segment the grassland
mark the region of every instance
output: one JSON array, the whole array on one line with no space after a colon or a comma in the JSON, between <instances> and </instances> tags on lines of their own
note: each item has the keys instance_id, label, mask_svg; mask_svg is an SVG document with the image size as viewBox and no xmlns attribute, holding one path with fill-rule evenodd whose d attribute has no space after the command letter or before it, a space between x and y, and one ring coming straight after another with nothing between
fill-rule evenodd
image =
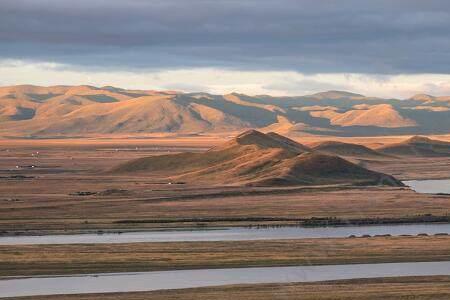
<instances>
[{"instance_id":1,"label":"grassland","mask_svg":"<svg viewBox=\"0 0 450 300\"><path fill-rule=\"evenodd\" d=\"M104 172L125 161L146 156L190 151L199 152L224 141L225 137L161 137L129 137L117 139L106 137L39 140L9 139L0 141L0 235L62 233L108 230L142 230L170 227L236 226L260 224L295 224L313 218L336 218L349 223L357 219L378 220L396 220L414 218L419 215L448 216L450 212L450 195L420 195L406 188L329 186L313 187L262 188L231 186L204 186L197 184L169 184L160 173L145 176L113 175ZM414 237L391 237L223 242L195 242L112 244L0 246L0 276L25 276L61 274L259 266L305 265L450 260L450 237L446 236ZM361 280L306 284L241 285L196 289L120 294L26 297L27 300L49 299L54 300L93 299L120 300L165 299L262 299L348 299L376 300L405 299L423 300L450 299L450 277L422 277ZM359 161L372 169L393 175L401 179L449 178L450 158L387 159ZM399 142L403 137L340 139L376 147L386 142ZM307 137L299 142L312 143L326 138Z\"/></svg>"},{"instance_id":2,"label":"grassland","mask_svg":"<svg viewBox=\"0 0 450 300\"><path fill-rule=\"evenodd\" d=\"M284 240L205 242L136 243L126 244L90 244L68 245L26 245L0 246L0 276L23 276L86 273L144 271L180 269L268 266L307 265L396 262L429 261L450 261L450 236L419 236L417 237L387 237Z\"/></svg>"},{"instance_id":3,"label":"grassland","mask_svg":"<svg viewBox=\"0 0 450 300\"><path fill-rule=\"evenodd\" d=\"M300 190L286 190L244 189L237 187L172 187L149 184L143 177L133 180L121 178L109 179L95 177L85 178L63 180L47 178L29 182L23 181L3 182L0 191L2 204L0 208L0 230L3 234L28 233L33 232L42 233L116 229L117 230L174 227L233 226L265 223L276 224L296 224L304 219L326 217L348 220L363 218L400 218L428 214L445 217L450 211L450 197L443 195L421 195L402 188L323 188ZM129 190L130 194L78 196L71 194L77 191L104 191L108 189ZM51 187L51 191L45 190Z\"/></svg>"},{"instance_id":4,"label":"grassland","mask_svg":"<svg viewBox=\"0 0 450 300\"><path fill-rule=\"evenodd\" d=\"M348 220L363 218L401 218L427 214L444 217L450 213L450 197L443 195L422 195L405 188L369 187L342 187L338 186L297 188L265 188L230 186L205 186L193 184L168 184L160 174L149 174L145 176L113 175L104 172L130 159L153 155L191 151L199 152L223 141L223 137L183 137L173 138L155 137L147 139L132 138L126 139L95 138L90 139L18 140L2 140L0 148L0 234L63 233L75 231L145 229L166 227L235 226L258 223L285 224L318 217L330 217ZM424 178L442 178L449 176L450 158L381 160L365 162L372 169L394 175L401 179ZM92 195L79 195L82 191Z\"/></svg>"},{"instance_id":5,"label":"grassland","mask_svg":"<svg viewBox=\"0 0 450 300\"><path fill-rule=\"evenodd\" d=\"M42 296L15 298L15 300L93 300L99 299L106 300L200 300L212 299L221 300L239 299L254 300L338 300L396 300L400 299L417 300L446 300L450 298L450 276L432 276L430 277L411 277L368 279L349 280L343 281L311 283L273 284L243 285L238 285L202 288L148 292L121 293L101 294L69 295Z\"/></svg>"}]
</instances>

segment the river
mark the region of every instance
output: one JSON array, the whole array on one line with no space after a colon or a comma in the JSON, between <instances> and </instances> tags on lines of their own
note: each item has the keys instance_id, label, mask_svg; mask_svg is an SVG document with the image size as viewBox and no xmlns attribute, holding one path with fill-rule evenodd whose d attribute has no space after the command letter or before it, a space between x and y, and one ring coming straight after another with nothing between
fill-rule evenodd
<instances>
[{"instance_id":1,"label":"river","mask_svg":"<svg viewBox=\"0 0 450 300\"><path fill-rule=\"evenodd\" d=\"M450 194L450 179L442 179L440 180L417 180L403 181L404 184L410 187L415 191L419 193L423 193L438 194L438 193L445 194Z\"/></svg>"},{"instance_id":2,"label":"river","mask_svg":"<svg viewBox=\"0 0 450 300\"><path fill-rule=\"evenodd\" d=\"M202 287L236 284L307 282L361 278L370 278L400 276L417 276L450 275L450 262L415 262L411 263L352 264L348 265L303 266L283 267L212 269L126 273L96 274L75 276L45 277L0 280L0 297L11 297L41 295L97 293L145 291Z\"/></svg>"},{"instance_id":3,"label":"river","mask_svg":"<svg viewBox=\"0 0 450 300\"><path fill-rule=\"evenodd\" d=\"M106 233L102 234L47 235L39 236L10 236L0 237L0 245L66 244L93 243L126 243L149 242L170 242L193 241L230 241L253 240L286 239L325 238L336 238L347 237L351 235L359 236L366 235L384 235L389 234L394 236L405 235L415 235L425 233L431 235L441 233L445 233L450 234L450 224L406 224L402 225L382 225L360 226L322 227L307 228L303 227L251 228L241 228L243 227L202 230L177 230L157 231L135 232L126 232L119 234Z\"/></svg>"}]
</instances>

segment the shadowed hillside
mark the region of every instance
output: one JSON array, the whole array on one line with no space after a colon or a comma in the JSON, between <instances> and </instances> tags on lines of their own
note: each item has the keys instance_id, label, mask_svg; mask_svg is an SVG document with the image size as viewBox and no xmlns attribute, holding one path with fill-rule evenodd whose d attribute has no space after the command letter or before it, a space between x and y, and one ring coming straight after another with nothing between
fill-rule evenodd
<instances>
[{"instance_id":1,"label":"shadowed hillside","mask_svg":"<svg viewBox=\"0 0 450 300\"><path fill-rule=\"evenodd\" d=\"M337 156L332 156L316 152L310 152L309 148L285 137L274 133L265 134L255 130L251 130L243 133L231 140L204 153L185 153L141 158L121 165L114 169L112 173L131 173L143 175L150 173L165 176L171 180L191 182L205 182L215 184L279 185L315 185L338 184L385 185L402 186L400 182L391 176L368 170Z\"/></svg>"},{"instance_id":2,"label":"shadowed hillside","mask_svg":"<svg viewBox=\"0 0 450 300\"><path fill-rule=\"evenodd\" d=\"M370 158L381 157L386 156L381 153L362 145L335 141L324 141L326 142L321 142L314 145L312 149L319 152L332 155L345 156L349 156L365 158Z\"/></svg>"}]
</instances>

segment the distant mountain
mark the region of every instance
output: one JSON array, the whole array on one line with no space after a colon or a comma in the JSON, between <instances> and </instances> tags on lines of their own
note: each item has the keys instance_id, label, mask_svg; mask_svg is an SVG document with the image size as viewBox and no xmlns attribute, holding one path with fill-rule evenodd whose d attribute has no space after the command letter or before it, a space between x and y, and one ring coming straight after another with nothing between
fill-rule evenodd
<instances>
[{"instance_id":1,"label":"distant mountain","mask_svg":"<svg viewBox=\"0 0 450 300\"><path fill-rule=\"evenodd\" d=\"M450 156L450 143L442 141L435 140L425 137L418 136L414 136L402 142L385 146L378 149L376 149L380 152L391 155L405 156L423 156L427 157L446 156Z\"/></svg>"},{"instance_id":2,"label":"distant mountain","mask_svg":"<svg viewBox=\"0 0 450 300\"><path fill-rule=\"evenodd\" d=\"M376 98L342 91L330 91L310 95L293 97L251 96L235 93L224 95L216 95L205 93L184 93L173 91L129 90L108 86L102 87L86 86L56 86L46 87L27 85L0 87L0 136L39 136L135 133L158 133L162 132L183 133L235 132L251 128L258 128L265 132L274 131L285 134L307 133L344 136L367 135L450 133L450 97L434 97L427 95L418 95L406 100Z\"/></svg>"},{"instance_id":3,"label":"distant mountain","mask_svg":"<svg viewBox=\"0 0 450 300\"><path fill-rule=\"evenodd\" d=\"M411 100L415 100L425 102L431 103L434 102L449 102L450 100L450 96L445 96L437 97L425 94L417 94L410 98Z\"/></svg>"},{"instance_id":4,"label":"distant mountain","mask_svg":"<svg viewBox=\"0 0 450 300\"><path fill-rule=\"evenodd\" d=\"M415 121L404 117L390 104L380 104L376 105L359 105L353 107L354 109L341 113L334 110L330 110L311 112L311 115L315 117L325 118L329 119L331 124L345 127L352 126L372 126L390 128L413 127L417 125Z\"/></svg>"},{"instance_id":5,"label":"distant mountain","mask_svg":"<svg viewBox=\"0 0 450 300\"><path fill-rule=\"evenodd\" d=\"M330 100L330 99L334 100L345 99L356 100L367 99L364 95L342 91L329 91L325 92L322 92L314 94L305 97L310 97L312 98Z\"/></svg>"},{"instance_id":6,"label":"distant mountain","mask_svg":"<svg viewBox=\"0 0 450 300\"><path fill-rule=\"evenodd\" d=\"M165 175L170 181L205 182L216 184L259 185L265 186L276 185L319 185L334 184L385 185L402 186L401 182L388 175L368 170L339 157L313 152L306 152L307 147L278 134L266 134L253 130L242 133L231 140L204 153L185 153L169 155L155 156L137 159L123 164L111 171L115 173L132 173L136 175L155 174Z\"/></svg>"}]
</instances>

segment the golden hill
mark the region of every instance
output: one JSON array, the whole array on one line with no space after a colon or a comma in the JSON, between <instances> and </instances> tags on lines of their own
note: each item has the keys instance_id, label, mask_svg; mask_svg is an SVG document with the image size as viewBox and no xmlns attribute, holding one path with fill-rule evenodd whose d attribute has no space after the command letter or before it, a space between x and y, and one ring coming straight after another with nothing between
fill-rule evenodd
<instances>
[{"instance_id":1,"label":"golden hill","mask_svg":"<svg viewBox=\"0 0 450 300\"><path fill-rule=\"evenodd\" d=\"M412 120L401 116L399 112L397 112L391 104L380 104L378 105L362 105L356 106L357 109L351 110L341 113L334 110L316 111L312 111L310 114L315 117L325 118L329 119L332 125L338 125L346 127L349 126L373 126L389 128L411 127L418 125Z\"/></svg>"},{"instance_id":2,"label":"golden hill","mask_svg":"<svg viewBox=\"0 0 450 300\"><path fill-rule=\"evenodd\" d=\"M423 156L427 157L442 156L450 156L450 143L442 141L430 139L430 138L419 136L414 136L402 142L381 147L382 148L377 149L379 152L391 155L395 155L402 156L406 155L413 156Z\"/></svg>"},{"instance_id":3,"label":"golden hill","mask_svg":"<svg viewBox=\"0 0 450 300\"><path fill-rule=\"evenodd\" d=\"M33 119L13 124L12 129L16 129L21 132L40 134L102 133L163 132L180 132L185 133L219 131L231 131L250 127L249 123L217 109L200 104L180 101L173 95L162 95L158 94L144 96L127 100L122 100L106 102L99 102L79 95L64 95L53 98L44 103L35 110Z\"/></svg>"},{"instance_id":4,"label":"golden hill","mask_svg":"<svg viewBox=\"0 0 450 300\"><path fill-rule=\"evenodd\" d=\"M235 93L224 95L216 95L205 93L184 93L172 91L134 90L123 89L109 86L99 87L85 85L77 86L55 86L45 87L29 85L0 87L0 136L39 136L152 133L185 133L234 132L256 127L264 132L273 131L285 134L310 133L347 135L412 134L447 133L450 129L450 102L445 101L446 97L417 96L417 100L380 99L341 91L330 91L307 96L291 97L251 96Z\"/></svg>"},{"instance_id":5,"label":"golden hill","mask_svg":"<svg viewBox=\"0 0 450 300\"><path fill-rule=\"evenodd\" d=\"M170 155L163 155L137 159L119 166L111 172L116 173L132 173L136 175L158 174L174 181L198 182L215 184L260 185L320 185L333 184L390 185L401 186L401 182L391 176L368 170L339 157L313 152L308 152L309 148L285 137L272 133L266 134L251 129L231 140L204 153L185 153Z\"/></svg>"}]
</instances>

